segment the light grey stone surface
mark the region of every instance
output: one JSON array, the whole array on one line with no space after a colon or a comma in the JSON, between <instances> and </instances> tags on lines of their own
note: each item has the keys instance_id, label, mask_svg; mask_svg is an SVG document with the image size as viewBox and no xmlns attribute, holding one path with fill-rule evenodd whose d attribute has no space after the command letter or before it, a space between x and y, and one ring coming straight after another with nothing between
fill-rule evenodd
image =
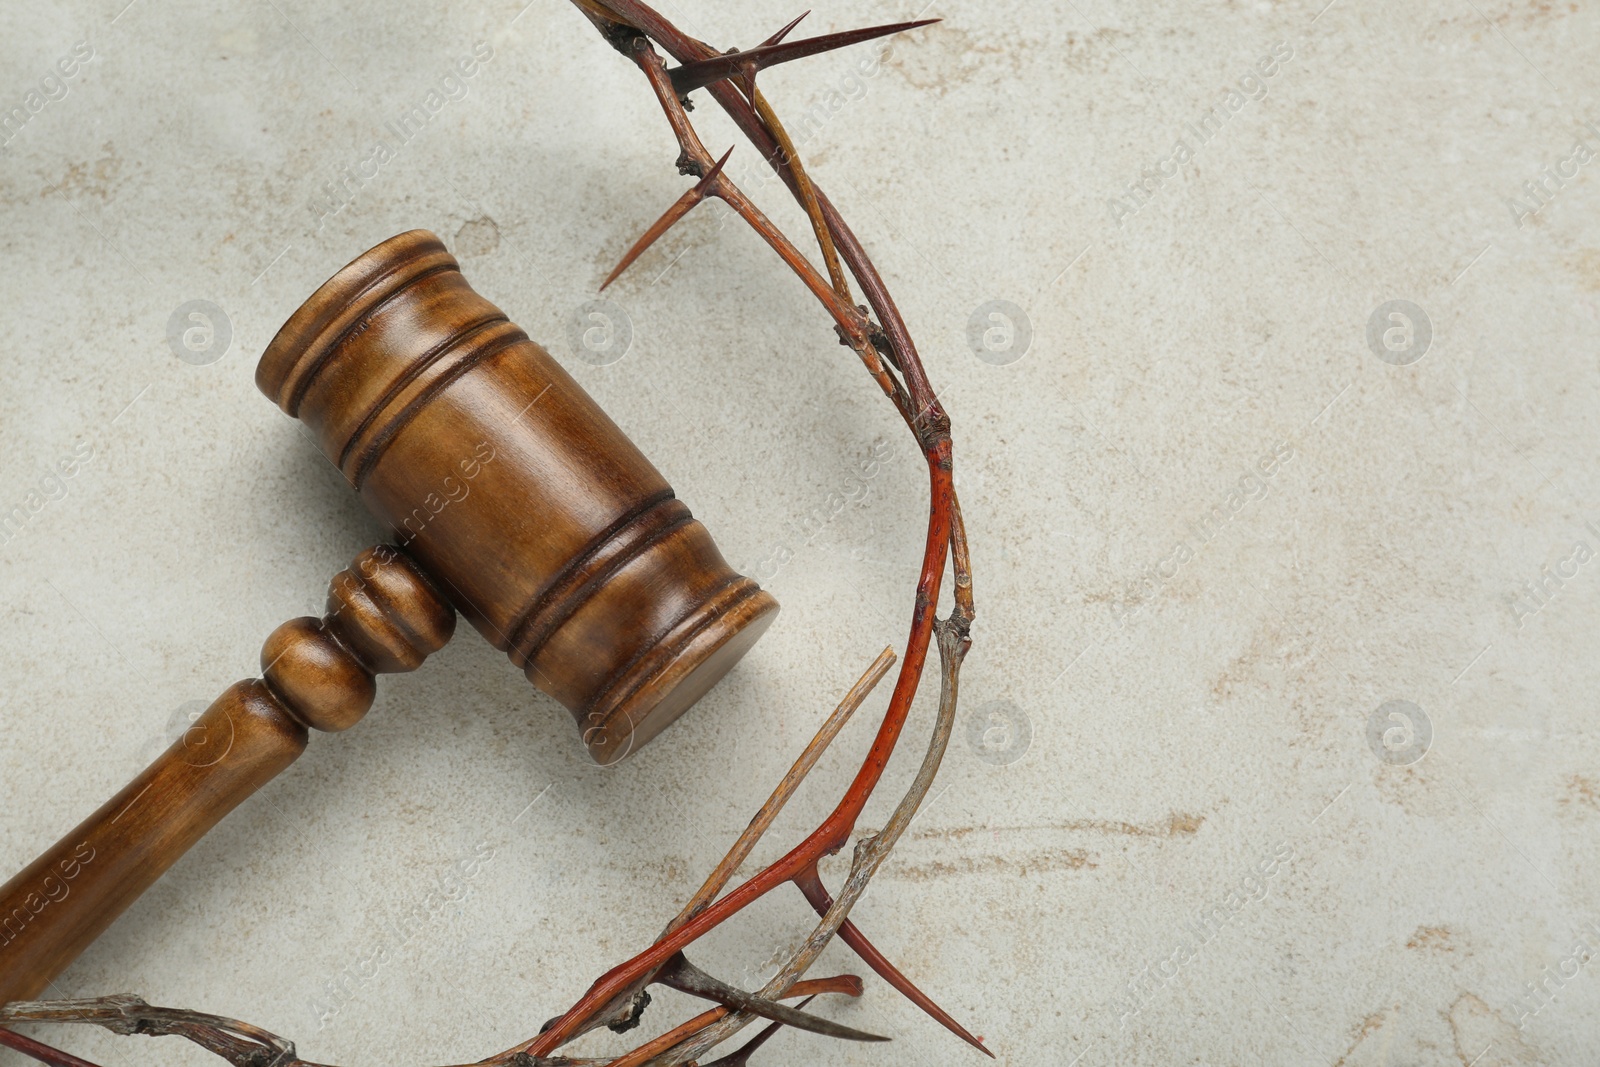
<instances>
[{"instance_id":1,"label":"light grey stone surface","mask_svg":"<svg viewBox=\"0 0 1600 1067\"><path fill-rule=\"evenodd\" d=\"M980 609L958 734L929 804L856 914L864 930L1011 1064L1591 1064L1600 1045L1600 972L1574 942L1600 947L1600 658L1594 653L1600 594L1600 185L1595 6L1497 0L931 6L939 27L763 74L812 167L890 279L952 417ZM15 870L113 792L225 684L253 673L259 642L282 620L319 609L328 577L381 533L302 433L253 388L253 362L285 316L339 265L387 235L420 225L444 236L475 285L554 351L672 480L738 566L760 573L786 610L754 654L691 715L621 769L589 767L567 715L468 631L415 675L386 679L372 714L348 735L325 738L196 848L58 982L66 996L120 992L241 1017L295 1038L308 1058L339 1064L468 1062L533 1033L602 971L646 944L729 843L831 705L881 646L904 641L927 489L911 442L811 300L751 233L703 206L608 292L632 328L622 359L594 367L568 345L572 318L628 243L683 189L666 125L638 75L567 4L81 1L0 15L0 108L42 104L0 154L5 343L0 349L0 507L53 496L0 550L0 869ZM819 1009L896 1039L886 1049L780 1034L764 1063L975 1063L978 1059L870 976L863 999ZM731 981L756 985L808 922L799 895L784 890L707 939L696 956ZM334 213L308 207L480 43L493 55ZM812 825L843 789L884 705L880 694L858 716L758 855L771 859ZM752 45L798 10L673 0L663 10L718 46ZM212 363L178 358L168 318L195 299L220 308L232 338ZM210 1061L172 1042L56 1034L106 1067ZM851 2L817 8L796 36L917 13ZM923 703L885 793L907 783L932 709ZM734 142L729 125L703 106L695 114L714 150ZM93 457L58 487L45 472L81 446ZM657 1030L688 1010L670 993L645 1018ZM60 84L45 81L75 46L93 55ZM761 201L798 233L800 216L764 185ZM836 947L817 973L863 969ZM747 145L729 172L758 187ZM589 1055L623 1046L604 1033L576 1046ZM1368 321L1397 299L1417 312Z\"/></svg>"}]
</instances>

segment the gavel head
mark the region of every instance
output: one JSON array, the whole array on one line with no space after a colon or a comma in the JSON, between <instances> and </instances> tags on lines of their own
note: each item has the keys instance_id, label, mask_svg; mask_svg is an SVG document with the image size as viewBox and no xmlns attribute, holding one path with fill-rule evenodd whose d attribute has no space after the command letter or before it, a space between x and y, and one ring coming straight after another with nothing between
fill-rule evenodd
<instances>
[{"instance_id":1,"label":"gavel head","mask_svg":"<svg viewBox=\"0 0 1600 1067\"><path fill-rule=\"evenodd\" d=\"M310 428L321 448L447 599L536 685L572 711L594 760L607 765L635 751L694 703L742 657L776 616L777 602L751 579L736 574L660 473L553 358L466 283L455 260L435 235L417 229L382 242L340 270L291 316L264 352L255 375L261 391Z\"/></svg>"}]
</instances>

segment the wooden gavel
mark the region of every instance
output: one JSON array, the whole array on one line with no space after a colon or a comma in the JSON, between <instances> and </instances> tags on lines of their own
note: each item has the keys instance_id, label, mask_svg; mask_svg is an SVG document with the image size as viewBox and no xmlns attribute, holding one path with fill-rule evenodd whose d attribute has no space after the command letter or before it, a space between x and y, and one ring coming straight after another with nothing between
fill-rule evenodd
<instances>
[{"instance_id":1,"label":"wooden gavel","mask_svg":"<svg viewBox=\"0 0 1600 1067\"><path fill-rule=\"evenodd\" d=\"M231 685L146 771L0 889L0 1002L35 997L148 887L229 811L299 757L311 729L333 732L353 727L372 705L376 674L411 671L451 638L457 610L537 686L572 710L593 759L609 765L635 751L691 706L745 654L776 616L777 601L728 566L709 534L645 457L554 359L469 286L439 238L419 229L388 239L341 269L290 317L263 354L255 378L262 391L312 430L320 446L399 542L366 550L332 580L325 616L293 619L269 635L261 654L263 677Z\"/></svg>"}]
</instances>

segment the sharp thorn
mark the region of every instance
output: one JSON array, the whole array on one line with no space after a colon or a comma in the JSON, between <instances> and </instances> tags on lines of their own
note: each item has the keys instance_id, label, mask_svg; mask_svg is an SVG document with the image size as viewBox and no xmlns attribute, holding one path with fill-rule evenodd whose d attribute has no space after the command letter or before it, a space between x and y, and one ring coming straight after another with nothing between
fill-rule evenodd
<instances>
[{"instance_id":1,"label":"sharp thorn","mask_svg":"<svg viewBox=\"0 0 1600 1067\"><path fill-rule=\"evenodd\" d=\"M706 196L733 151L732 146L697 183L670 206L630 248L599 288L602 292L614 281L645 251L673 225Z\"/></svg>"},{"instance_id":2,"label":"sharp thorn","mask_svg":"<svg viewBox=\"0 0 1600 1067\"><path fill-rule=\"evenodd\" d=\"M724 167L735 146L731 146L722 157L718 159L698 184L703 190L709 186Z\"/></svg>"},{"instance_id":3,"label":"sharp thorn","mask_svg":"<svg viewBox=\"0 0 1600 1067\"><path fill-rule=\"evenodd\" d=\"M894 988L948 1030L991 1058L995 1055L913 983L880 952L850 920L846 919L838 930L838 936L870 967ZM795 882L819 916L825 915L834 902L813 868L796 878Z\"/></svg>"},{"instance_id":4,"label":"sharp thorn","mask_svg":"<svg viewBox=\"0 0 1600 1067\"><path fill-rule=\"evenodd\" d=\"M665 966L656 979L660 984L719 1003L735 1011L748 1012L795 1028L842 1039L869 1042L887 1041L889 1038L848 1027L751 994L727 984L696 967L680 954L673 965Z\"/></svg>"},{"instance_id":5,"label":"sharp thorn","mask_svg":"<svg viewBox=\"0 0 1600 1067\"><path fill-rule=\"evenodd\" d=\"M752 72L782 63L934 23L940 19L927 19L828 34L794 42L766 43L748 50L729 53L682 65L669 71L675 93L681 98L696 89L733 75L747 69Z\"/></svg>"},{"instance_id":6,"label":"sharp thorn","mask_svg":"<svg viewBox=\"0 0 1600 1067\"><path fill-rule=\"evenodd\" d=\"M952 1033L991 1058L995 1058L994 1053L914 984L874 947L851 921L845 920L839 931L839 936L862 960L892 986Z\"/></svg>"},{"instance_id":7,"label":"sharp thorn","mask_svg":"<svg viewBox=\"0 0 1600 1067\"><path fill-rule=\"evenodd\" d=\"M794 28L811 13L808 9L763 42L762 46L769 46L781 43Z\"/></svg>"},{"instance_id":8,"label":"sharp thorn","mask_svg":"<svg viewBox=\"0 0 1600 1067\"><path fill-rule=\"evenodd\" d=\"M734 1052L703 1065L703 1067L747 1067L750 1057L781 1028L782 1023L772 1022L765 1027L752 1039ZM815 996L811 996L801 1001L797 1007L804 1008Z\"/></svg>"}]
</instances>

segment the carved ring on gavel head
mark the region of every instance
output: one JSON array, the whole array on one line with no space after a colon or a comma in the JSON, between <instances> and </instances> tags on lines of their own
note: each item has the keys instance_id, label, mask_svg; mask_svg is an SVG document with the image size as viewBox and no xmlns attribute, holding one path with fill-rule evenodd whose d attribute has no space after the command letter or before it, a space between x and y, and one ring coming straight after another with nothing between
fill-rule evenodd
<instances>
[{"instance_id":1,"label":"carved ring on gavel head","mask_svg":"<svg viewBox=\"0 0 1600 1067\"><path fill-rule=\"evenodd\" d=\"M731 567L661 475L558 363L469 286L438 237L418 229L384 241L339 271L293 314L267 348L255 372L261 390L309 427L321 447L399 543L366 550L332 580L324 617L291 619L268 636L261 653L262 678L233 684L151 767L0 889L0 1002L34 997L214 824L302 753L310 729L334 733L357 724L373 703L376 674L411 671L452 637L456 610L543 690L572 711L591 757L608 765L634 752L692 705L742 657L776 616L777 601Z\"/></svg>"}]
</instances>

